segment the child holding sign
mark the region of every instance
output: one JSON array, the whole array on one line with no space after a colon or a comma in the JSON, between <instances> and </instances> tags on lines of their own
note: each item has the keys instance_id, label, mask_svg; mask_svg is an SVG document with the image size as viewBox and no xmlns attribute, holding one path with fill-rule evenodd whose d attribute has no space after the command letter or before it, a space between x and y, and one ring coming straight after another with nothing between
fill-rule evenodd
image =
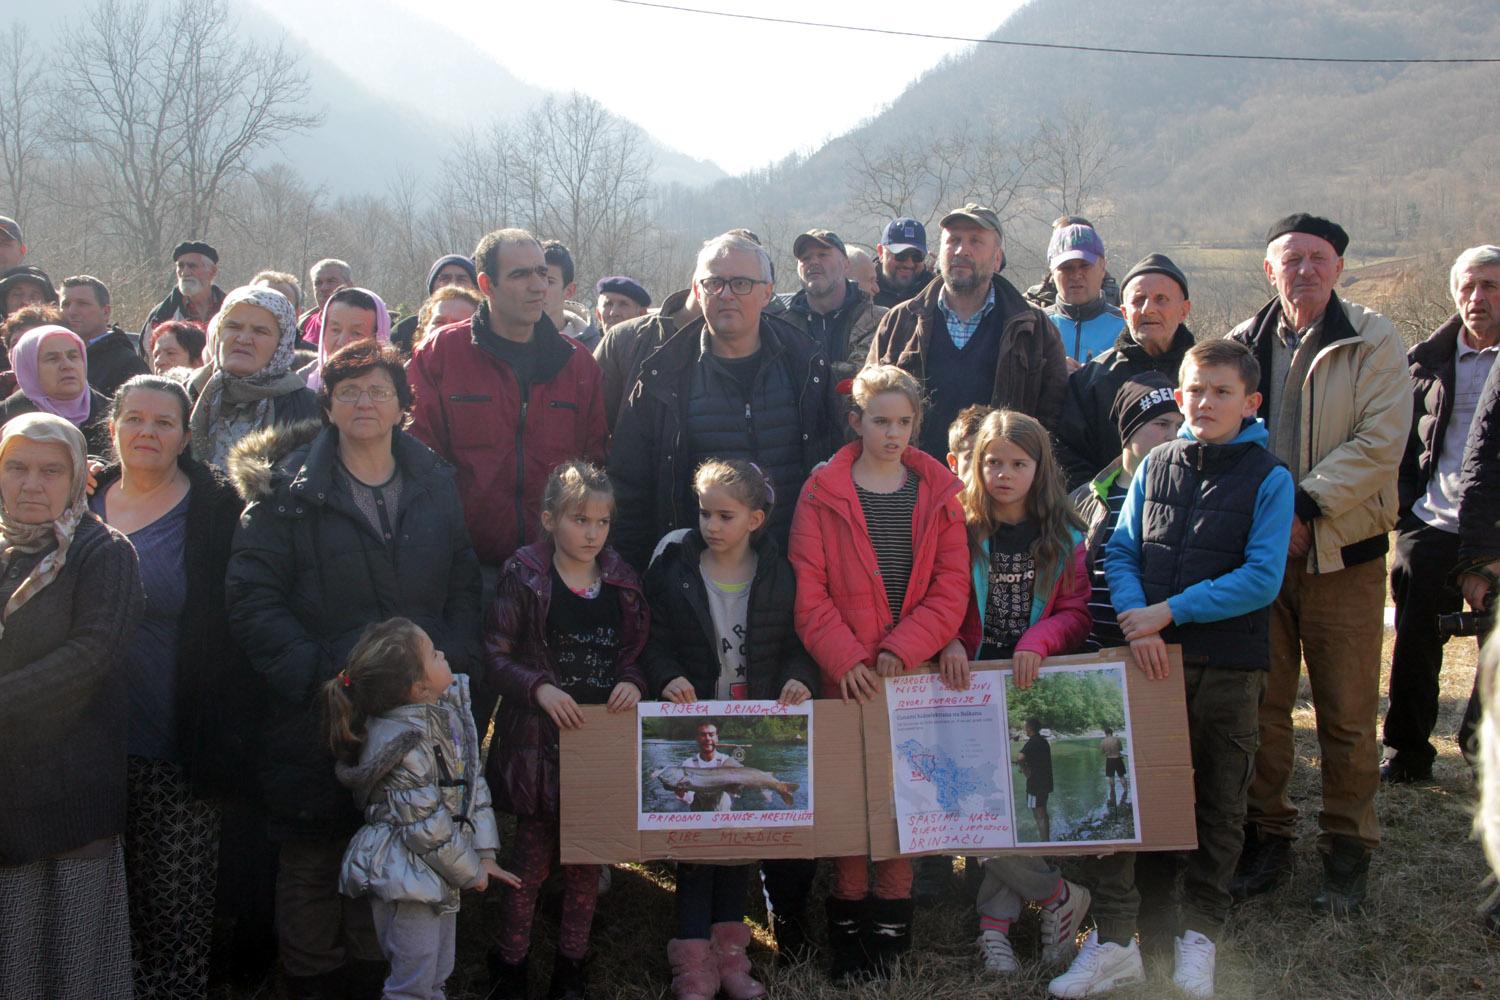
<instances>
[{"instance_id":1,"label":"child holding sign","mask_svg":"<svg viewBox=\"0 0 1500 1000\"><path fill-rule=\"evenodd\" d=\"M1289 471L1267 448L1268 430L1258 417L1260 365L1247 348L1229 339L1199 341L1184 357L1176 397L1186 421L1177 439L1154 448L1136 471L1104 559L1117 619L1139 668L1152 680L1168 676L1167 642L1181 644L1194 775L1198 848L1185 856L1118 853L1098 862L1096 925L1069 971L1049 984L1054 997L1091 997L1144 977L1135 924L1142 908L1155 917L1151 923L1176 935L1173 983L1191 998L1213 997L1217 939L1232 902L1228 886L1243 844L1247 795L1270 656L1269 607L1279 592L1286 563L1294 508L1294 487ZM1184 870L1180 917L1175 889L1179 866Z\"/></svg>"},{"instance_id":2,"label":"child holding sign","mask_svg":"<svg viewBox=\"0 0 1500 1000\"><path fill-rule=\"evenodd\" d=\"M699 504L699 529L667 542L646 573L646 591L653 615L643 661L651 689L666 701L750 699L799 704L811 697L819 674L795 633L793 615L796 587L792 570L764 528L775 498L770 479L750 461L709 459L696 470L693 483ZM764 987L750 976L745 950L751 935L743 910L753 866L677 863L676 935L667 945L677 1000L710 1000L718 988L733 1000L750 1000L765 993ZM778 947L784 954L804 951L807 941L803 916L816 865L813 861L766 862L762 865Z\"/></svg>"},{"instance_id":3,"label":"child holding sign","mask_svg":"<svg viewBox=\"0 0 1500 1000\"><path fill-rule=\"evenodd\" d=\"M637 661L647 638L649 611L637 576L607 543L614 506L613 488L604 473L585 461L559 465L544 486L541 520L548 538L517 551L504 565L495 601L487 613L484 638L488 681L503 699L496 718L487 771L496 806L517 816L514 867L522 883L506 896L500 941L490 954L491 1000L525 1000L531 931L539 888L550 872L558 849L560 789L559 729L583 726L579 704L606 704L612 713L634 709L647 685ZM584 995L583 967L599 886L599 865L565 865L561 924L550 995L570 998Z\"/></svg>"},{"instance_id":4,"label":"child holding sign","mask_svg":"<svg viewBox=\"0 0 1500 1000\"><path fill-rule=\"evenodd\" d=\"M947 644L938 664L945 683L960 690L969 686L969 654L981 659L1012 659L1016 688L1030 687L1047 657L1078 652L1089 632L1089 583L1080 522L1067 496L1063 471L1054 457L1048 433L1035 419L1016 411L1000 410L990 413L979 427L962 497L967 521L972 565L971 595L961 637ZM1006 975L1019 969L1010 941L1010 929L1028 899L1041 907L1042 962L1056 965L1071 958L1075 934L1089 907L1089 891L1065 880L1049 858L1031 855L1011 855L988 859L976 904L980 917L979 953L987 971ZM1022 765L1028 772L1028 798L1042 842L1050 839L1045 797L1051 788L1050 756L1039 726L1029 723Z\"/></svg>"},{"instance_id":5,"label":"child holding sign","mask_svg":"<svg viewBox=\"0 0 1500 1000\"><path fill-rule=\"evenodd\" d=\"M935 657L960 628L968 595L967 553L958 481L947 466L910 445L920 426L923 401L913 376L893 366L870 366L855 377L850 423L860 438L842 448L807 480L794 516L789 553L797 576L796 629L821 670L823 694L865 702L879 691L882 678L912 670ZM881 975L911 946L912 863L900 858L876 862L872 886L866 857L836 858L833 888L826 907L833 976L840 979L869 972Z\"/></svg>"}]
</instances>

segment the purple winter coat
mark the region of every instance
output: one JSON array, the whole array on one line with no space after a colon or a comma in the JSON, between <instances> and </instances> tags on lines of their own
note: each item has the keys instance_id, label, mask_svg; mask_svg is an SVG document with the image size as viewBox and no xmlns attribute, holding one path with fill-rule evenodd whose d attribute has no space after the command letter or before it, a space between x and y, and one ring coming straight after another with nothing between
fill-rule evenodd
<instances>
[{"instance_id":1,"label":"purple winter coat","mask_svg":"<svg viewBox=\"0 0 1500 1000\"><path fill-rule=\"evenodd\" d=\"M487 687L502 698L495 720L486 773L495 808L518 816L557 818L560 804L560 757L558 728L536 704L535 691L546 682L561 686L546 645L546 627L551 595L550 571L554 550L550 539L521 548L505 562L495 600L485 615L484 654ZM612 548L604 547L598 558L603 581L620 590L622 643L616 660L616 681L630 681L645 695L649 690L639 659L649 633L649 610L638 576Z\"/></svg>"}]
</instances>

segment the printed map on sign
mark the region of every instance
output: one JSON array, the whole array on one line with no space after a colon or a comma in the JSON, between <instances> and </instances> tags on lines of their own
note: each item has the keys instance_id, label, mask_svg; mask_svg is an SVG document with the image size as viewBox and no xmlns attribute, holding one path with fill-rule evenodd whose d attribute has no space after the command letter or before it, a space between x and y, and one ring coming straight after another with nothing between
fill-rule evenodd
<instances>
[{"instance_id":1,"label":"printed map on sign","mask_svg":"<svg viewBox=\"0 0 1500 1000\"><path fill-rule=\"evenodd\" d=\"M1014 826L1008 770L1000 764L1007 759L1002 688L998 674L977 671L968 690L956 691L945 688L935 674L888 678L887 699L891 737L895 810L902 853L993 849L1014 846Z\"/></svg>"}]
</instances>

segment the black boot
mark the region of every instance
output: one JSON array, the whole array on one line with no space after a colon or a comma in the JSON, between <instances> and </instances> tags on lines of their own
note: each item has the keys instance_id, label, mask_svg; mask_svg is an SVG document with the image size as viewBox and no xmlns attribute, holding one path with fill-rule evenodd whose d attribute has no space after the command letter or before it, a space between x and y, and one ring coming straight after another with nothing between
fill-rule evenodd
<instances>
[{"instance_id":1,"label":"black boot","mask_svg":"<svg viewBox=\"0 0 1500 1000\"><path fill-rule=\"evenodd\" d=\"M917 859L914 863L913 897L918 905L927 906L935 904L947 894L952 876L952 858L944 856L927 856Z\"/></svg>"},{"instance_id":2,"label":"black boot","mask_svg":"<svg viewBox=\"0 0 1500 1000\"><path fill-rule=\"evenodd\" d=\"M1244 846L1230 888L1233 899L1240 901L1271 891L1293 868L1293 840L1286 838L1261 834L1253 825L1246 828Z\"/></svg>"},{"instance_id":3,"label":"black boot","mask_svg":"<svg viewBox=\"0 0 1500 1000\"><path fill-rule=\"evenodd\" d=\"M527 1000L528 968L528 959L524 958L518 963L512 964L504 961L497 950L491 949L485 957L489 974L488 991L485 995L485 1000Z\"/></svg>"},{"instance_id":4,"label":"black boot","mask_svg":"<svg viewBox=\"0 0 1500 1000\"><path fill-rule=\"evenodd\" d=\"M389 973L389 964L381 960L352 959L346 963L343 971L344 995L348 1000L380 1000L384 993L384 985Z\"/></svg>"},{"instance_id":5,"label":"black boot","mask_svg":"<svg viewBox=\"0 0 1500 1000\"><path fill-rule=\"evenodd\" d=\"M867 975L870 970L870 961L865 949L868 900L842 900L830 896L825 902L830 960L830 978L840 983Z\"/></svg>"},{"instance_id":6,"label":"black boot","mask_svg":"<svg viewBox=\"0 0 1500 1000\"><path fill-rule=\"evenodd\" d=\"M1362 909L1368 890L1368 875L1371 855L1362 844L1346 840L1335 840L1330 851L1322 854L1324 873L1323 887L1312 903L1313 911L1319 914L1340 917L1353 915Z\"/></svg>"},{"instance_id":7,"label":"black boot","mask_svg":"<svg viewBox=\"0 0 1500 1000\"><path fill-rule=\"evenodd\" d=\"M807 922L806 901L796 907L784 906L771 914L771 929L776 942L778 961L785 964L805 962L811 958L813 949Z\"/></svg>"},{"instance_id":8,"label":"black boot","mask_svg":"<svg viewBox=\"0 0 1500 1000\"><path fill-rule=\"evenodd\" d=\"M879 978L889 978L895 974L900 958L910 950L914 902L910 899L891 900L874 898L870 903L866 950L870 956L872 974Z\"/></svg>"},{"instance_id":9,"label":"black boot","mask_svg":"<svg viewBox=\"0 0 1500 1000\"><path fill-rule=\"evenodd\" d=\"M329 974L309 976L294 976L283 974L283 995L289 1000L342 1000L344 995L341 976L337 974Z\"/></svg>"},{"instance_id":10,"label":"black boot","mask_svg":"<svg viewBox=\"0 0 1500 1000\"><path fill-rule=\"evenodd\" d=\"M551 981L546 1000L586 1000L586 982L584 966L584 959L570 959L558 953L555 958Z\"/></svg>"}]
</instances>

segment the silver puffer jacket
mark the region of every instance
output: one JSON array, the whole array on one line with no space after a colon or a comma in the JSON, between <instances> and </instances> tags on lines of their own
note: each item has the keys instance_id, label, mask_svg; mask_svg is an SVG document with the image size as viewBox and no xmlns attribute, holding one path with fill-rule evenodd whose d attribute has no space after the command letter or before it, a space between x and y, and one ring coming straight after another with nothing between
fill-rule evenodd
<instances>
[{"instance_id":1,"label":"silver puffer jacket","mask_svg":"<svg viewBox=\"0 0 1500 1000\"><path fill-rule=\"evenodd\" d=\"M367 738L357 766L337 765L338 780L351 789L366 821L348 845L342 864L339 890L350 897L370 894L382 900L424 902L447 912L458 909L460 892L478 880L482 857L493 858L500 844L490 796L479 759L478 738L471 711L467 676L459 675L437 704L410 704L367 721Z\"/></svg>"}]
</instances>

